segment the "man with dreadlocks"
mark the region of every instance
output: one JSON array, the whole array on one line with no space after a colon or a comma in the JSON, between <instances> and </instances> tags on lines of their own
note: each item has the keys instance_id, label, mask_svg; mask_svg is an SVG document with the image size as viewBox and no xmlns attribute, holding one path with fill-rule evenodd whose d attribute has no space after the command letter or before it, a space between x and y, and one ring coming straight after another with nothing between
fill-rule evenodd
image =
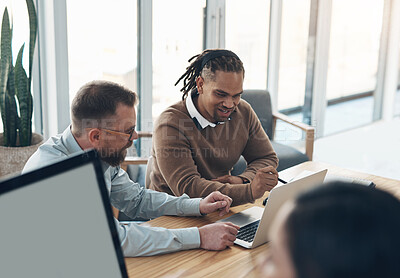
<instances>
[{"instance_id":1,"label":"man with dreadlocks","mask_svg":"<svg viewBox=\"0 0 400 278\"><path fill-rule=\"evenodd\" d=\"M267 190L271 190L277 183L278 174L276 170L278 159L265 132L251 106L245 100L240 100L243 89L244 70L242 62L235 53L227 50L219 49L215 50L206 50L190 59L189 62L193 61L175 85L183 80L184 85L182 89L183 95L182 100L166 109L159 117L154 128L152 156L154 157L150 179L150 188L178 196L185 193L191 197L203 197L216 190L231 197L234 205L252 202L261 197ZM242 154L248 164L246 170L238 176L231 176L229 172Z\"/></svg>"}]
</instances>

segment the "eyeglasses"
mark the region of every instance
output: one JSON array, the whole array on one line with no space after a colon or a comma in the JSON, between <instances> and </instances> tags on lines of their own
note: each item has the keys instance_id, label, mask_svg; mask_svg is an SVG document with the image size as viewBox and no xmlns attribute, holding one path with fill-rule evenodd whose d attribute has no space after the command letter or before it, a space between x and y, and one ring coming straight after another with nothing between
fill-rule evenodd
<instances>
[{"instance_id":1,"label":"eyeglasses","mask_svg":"<svg viewBox=\"0 0 400 278\"><path fill-rule=\"evenodd\" d=\"M103 128L97 128L103 130L109 133L114 134L125 136L129 137L128 138L128 141L131 141L134 133L135 133L135 129L133 128L129 133L117 131Z\"/></svg>"},{"instance_id":2,"label":"eyeglasses","mask_svg":"<svg viewBox=\"0 0 400 278\"><path fill-rule=\"evenodd\" d=\"M135 133L135 128L131 128L133 129L129 132L124 132L108 129L103 128L99 128L97 129L104 130L106 132L113 134L119 135L126 136L128 137L128 141L131 141L134 133ZM91 128L86 128L89 129Z\"/></svg>"},{"instance_id":3,"label":"eyeglasses","mask_svg":"<svg viewBox=\"0 0 400 278\"><path fill-rule=\"evenodd\" d=\"M124 136L128 136L128 141L131 141L132 138L134 133L135 133L135 129L133 128L129 133L117 131L103 128L98 128L112 134L115 134Z\"/></svg>"}]
</instances>

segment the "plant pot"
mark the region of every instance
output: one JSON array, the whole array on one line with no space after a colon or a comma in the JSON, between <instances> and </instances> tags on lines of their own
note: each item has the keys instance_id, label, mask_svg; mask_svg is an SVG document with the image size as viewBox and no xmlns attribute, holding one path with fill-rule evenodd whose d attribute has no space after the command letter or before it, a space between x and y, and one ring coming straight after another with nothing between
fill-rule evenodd
<instances>
[{"instance_id":1,"label":"plant pot","mask_svg":"<svg viewBox=\"0 0 400 278\"><path fill-rule=\"evenodd\" d=\"M7 175L16 173L21 171L29 158L38 148L44 141L43 136L39 134L35 133L32 134L32 145L24 147L8 147L2 146L4 141L3 137L3 133L0 133L0 177Z\"/></svg>"}]
</instances>

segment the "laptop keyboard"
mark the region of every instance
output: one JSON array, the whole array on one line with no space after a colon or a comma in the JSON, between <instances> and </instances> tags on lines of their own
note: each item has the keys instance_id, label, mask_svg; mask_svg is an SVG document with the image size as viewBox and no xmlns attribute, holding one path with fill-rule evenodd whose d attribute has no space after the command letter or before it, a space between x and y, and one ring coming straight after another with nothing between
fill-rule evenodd
<instances>
[{"instance_id":1,"label":"laptop keyboard","mask_svg":"<svg viewBox=\"0 0 400 278\"><path fill-rule=\"evenodd\" d=\"M240 228L236 237L238 239L240 239L247 242L251 242L253 241L257 230L260 222L260 220L258 220L256 221L251 223L247 225Z\"/></svg>"}]
</instances>

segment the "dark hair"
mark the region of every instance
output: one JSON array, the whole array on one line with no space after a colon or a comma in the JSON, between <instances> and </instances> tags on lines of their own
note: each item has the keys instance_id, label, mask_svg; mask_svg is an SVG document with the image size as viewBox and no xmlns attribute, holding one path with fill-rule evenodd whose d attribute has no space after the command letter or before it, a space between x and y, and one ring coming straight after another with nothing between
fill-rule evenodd
<instances>
[{"instance_id":1,"label":"dark hair","mask_svg":"<svg viewBox=\"0 0 400 278\"><path fill-rule=\"evenodd\" d=\"M288 248L294 264L298 278L363 277L400 277L400 201L388 193L378 189L369 188L365 186L339 182L334 182L306 193L298 197L295 202L295 207L288 217L284 227L287 234Z\"/></svg>"},{"instance_id":2,"label":"dark hair","mask_svg":"<svg viewBox=\"0 0 400 278\"><path fill-rule=\"evenodd\" d=\"M190 62L195 58L196 58L186 69L186 71L178 80L175 84L175 86L183 79L184 86L179 90L183 93L182 100L186 99L185 98L192 89L196 88L196 81L197 77L202 76L203 78L207 78L211 80L215 80L215 71L219 70L226 72L243 72L244 75L244 70L243 63L236 54L231 51L227 50L217 49L209 49L204 51L200 54L198 54L189 59L188 62Z\"/></svg>"},{"instance_id":3,"label":"dark hair","mask_svg":"<svg viewBox=\"0 0 400 278\"><path fill-rule=\"evenodd\" d=\"M136 93L118 84L107 81L92 81L82 86L77 93L72 102L71 108L72 120L75 129L79 136L82 131L84 120L99 120L115 115L118 104L123 104L132 107L137 104L138 100Z\"/></svg>"}]
</instances>

